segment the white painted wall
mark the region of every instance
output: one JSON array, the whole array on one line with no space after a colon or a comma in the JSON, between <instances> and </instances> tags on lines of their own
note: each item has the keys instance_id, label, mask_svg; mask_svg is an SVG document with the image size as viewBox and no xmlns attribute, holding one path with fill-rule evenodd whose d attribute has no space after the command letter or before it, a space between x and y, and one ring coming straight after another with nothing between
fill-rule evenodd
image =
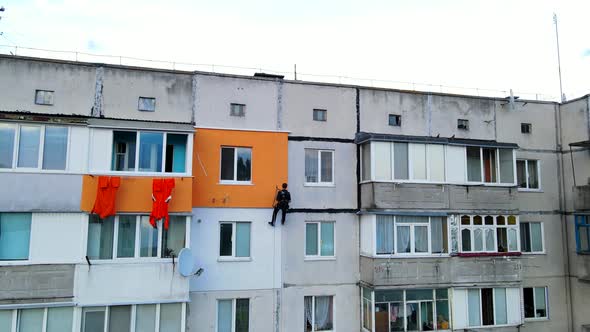
<instances>
[{"instance_id":1,"label":"white painted wall","mask_svg":"<svg viewBox=\"0 0 590 332\"><path fill-rule=\"evenodd\" d=\"M70 129L69 145L68 154L68 171L72 172L85 173L88 168L88 160L89 134L90 130L86 127L72 126Z\"/></svg>"},{"instance_id":2,"label":"white painted wall","mask_svg":"<svg viewBox=\"0 0 590 332\"><path fill-rule=\"evenodd\" d=\"M98 172L111 171L111 158L113 135L113 131L110 129L90 128L89 169L89 173Z\"/></svg>"},{"instance_id":3,"label":"white painted wall","mask_svg":"<svg viewBox=\"0 0 590 332\"><path fill-rule=\"evenodd\" d=\"M88 218L86 214L82 213L33 213L32 216L30 245L30 259L29 263L36 264L63 263L77 263L83 261L86 249L86 240L83 235L85 231Z\"/></svg>"},{"instance_id":4,"label":"white painted wall","mask_svg":"<svg viewBox=\"0 0 590 332\"><path fill-rule=\"evenodd\" d=\"M374 247L375 229L375 225L376 215L372 214L365 214L360 216L360 254L363 255L372 256L375 251Z\"/></svg>"}]
</instances>

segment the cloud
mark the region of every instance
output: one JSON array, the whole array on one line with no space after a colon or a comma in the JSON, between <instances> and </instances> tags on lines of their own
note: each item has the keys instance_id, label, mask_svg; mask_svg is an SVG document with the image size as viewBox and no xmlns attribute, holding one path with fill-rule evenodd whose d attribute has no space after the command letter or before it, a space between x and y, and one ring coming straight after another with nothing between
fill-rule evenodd
<instances>
[{"instance_id":1,"label":"cloud","mask_svg":"<svg viewBox=\"0 0 590 332\"><path fill-rule=\"evenodd\" d=\"M96 41L95 41L91 39L87 41L87 49L90 51L97 51L99 48L99 46Z\"/></svg>"}]
</instances>

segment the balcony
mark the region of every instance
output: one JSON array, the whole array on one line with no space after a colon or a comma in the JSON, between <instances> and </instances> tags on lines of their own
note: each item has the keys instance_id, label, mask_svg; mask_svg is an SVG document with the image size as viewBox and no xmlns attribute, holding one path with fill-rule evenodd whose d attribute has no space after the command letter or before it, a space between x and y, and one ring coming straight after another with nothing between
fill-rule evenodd
<instances>
[{"instance_id":1,"label":"balcony","mask_svg":"<svg viewBox=\"0 0 590 332\"><path fill-rule=\"evenodd\" d=\"M573 187L574 191L574 209L577 211L581 211L590 210L590 185L584 185L582 186L577 186Z\"/></svg>"},{"instance_id":2,"label":"balcony","mask_svg":"<svg viewBox=\"0 0 590 332\"><path fill-rule=\"evenodd\" d=\"M519 282L523 279L521 275L522 267L520 257L481 257L475 258L453 257L413 258L398 258L392 259L361 256L360 262L361 268L361 280L374 286L400 285L433 284L450 284L459 285L463 284L502 283Z\"/></svg>"},{"instance_id":3,"label":"balcony","mask_svg":"<svg viewBox=\"0 0 590 332\"><path fill-rule=\"evenodd\" d=\"M0 299L0 304L15 304L49 302L71 302L73 298L74 276L74 265L57 264L55 265L12 265L0 266Z\"/></svg>"},{"instance_id":4,"label":"balcony","mask_svg":"<svg viewBox=\"0 0 590 332\"><path fill-rule=\"evenodd\" d=\"M518 210L517 191L516 187L484 186L470 186L442 184L397 183L384 182L370 182L361 184L361 209L388 209L443 210L481 210L514 211Z\"/></svg>"}]
</instances>

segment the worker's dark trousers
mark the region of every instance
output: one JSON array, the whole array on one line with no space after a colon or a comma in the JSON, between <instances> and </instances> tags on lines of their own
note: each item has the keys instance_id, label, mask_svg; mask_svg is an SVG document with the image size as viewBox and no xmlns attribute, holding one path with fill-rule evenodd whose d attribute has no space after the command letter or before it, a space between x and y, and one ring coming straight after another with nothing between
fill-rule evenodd
<instances>
[{"instance_id":1,"label":"worker's dark trousers","mask_svg":"<svg viewBox=\"0 0 590 332\"><path fill-rule=\"evenodd\" d=\"M272 219L271 223L274 225L278 211L281 210L282 210L282 219L281 223L284 224L287 211L289 207L288 204L281 204L279 203L274 207Z\"/></svg>"}]
</instances>

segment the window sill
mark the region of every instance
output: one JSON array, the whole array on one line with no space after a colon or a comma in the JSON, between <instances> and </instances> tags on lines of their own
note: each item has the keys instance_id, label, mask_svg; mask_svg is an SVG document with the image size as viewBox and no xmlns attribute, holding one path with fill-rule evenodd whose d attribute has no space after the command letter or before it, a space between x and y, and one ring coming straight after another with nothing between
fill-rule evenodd
<instances>
[{"instance_id":1,"label":"window sill","mask_svg":"<svg viewBox=\"0 0 590 332\"><path fill-rule=\"evenodd\" d=\"M158 172L142 172L136 171L138 172L130 171L94 171L94 170L87 173L88 175L101 176L122 176L145 177L159 177L163 178L170 177L178 178L183 177L192 177L192 175L188 173L180 173Z\"/></svg>"},{"instance_id":2,"label":"window sill","mask_svg":"<svg viewBox=\"0 0 590 332\"><path fill-rule=\"evenodd\" d=\"M73 172L66 170L47 170L39 168L0 168L0 173L13 173L36 174L63 174L80 175L85 174L78 171L77 172Z\"/></svg>"},{"instance_id":3,"label":"window sill","mask_svg":"<svg viewBox=\"0 0 590 332\"><path fill-rule=\"evenodd\" d=\"M456 256L459 257L494 257L513 256L520 256L523 254L520 252L505 252L501 253L491 252L464 252L460 253L457 253Z\"/></svg>"},{"instance_id":4,"label":"window sill","mask_svg":"<svg viewBox=\"0 0 590 332\"><path fill-rule=\"evenodd\" d=\"M518 188L518 191L521 192L539 193L543 193L545 192L541 189L534 189L522 188Z\"/></svg>"},{"instance_id":5,"label":"window sill","mask_svg":"<svg viewBox=\"0 0 590 332\"><path fill-rule=\"evenodd\" d=\"M149 264L154 263L163 264L172 263L172 258L161 258L148 257L144 258L126 258L104 259L90 259L90 263L93 265L99 265L120 264ZM176 265L178 262L177 256L174 260ZM80 264L87 264L85 261Z\"/></svg>"},{"instance_id":6,"label":"window sill","mask_svg":"<svg viewBox=\"0 0 590 332\"><path fill-rule=\"evenodd\" d=\"M304 187L335 187L335 184L333 183L304 183Z\"/></svg>"},{"instance_id":7,"label":"window sill","mask_svg":"<svg viewBox=\"0 0 590 332\"><path fill-rule=\"evenodd\" d=\"M549 321L549 318L547 317L539 317L537 318L524 318L525 322L542 322Z\"/></svg>"},{"instance_id":8,"label":"window sill","mask_svg":"<svg viewBox=\"0 0 590 332\"><path fill-rule=\"evenodd\" d=\"M336 260L336 256L305 256L304 261L334 261Z\"/></svg>"},{"instance_id":9,"label":"window sill","mask_svg":"<svg viewBox=\"0 0 590 332\"><path fill-rule=\"evenodd\" d=\"M544 251L542 252L522 252L520 253L524 256L539 256L546 255L546 252Z\"/></svg>"},{"instance_id":10,"label":"window sill","mask_svg":"<svg viewBox=\"0 0 590 332\"><path fill-rule=\"evenodd\" d=\"M452 257L448 254L396 254L392 255L382 254L378 254L373 256L369 256L367 257L378 259L401 259L422 258L447 258Z\"/></svg>"},{"instance_id":11,"label":"window sill","mask_svg":"<svg viewBox=\"0 0 590 332\"><path fill-rule=\"evenodd\" d=\"M249 186L253 186L254 184L252 182L248 181L221 181L217 183L220 185L232 185Z\"/></svg>"},{"instance_id":12,"label":"window sill","mask_svg":"<svg viewBox=\"0 0 590 332\"><path fill-rule=\"evenodd\" d=\"M234 257L222 258L220 257L216 260L219 262L251 262L252 260L252 258L250 257L246 257L242 258Z\"/></svg>"}]
</instances>

